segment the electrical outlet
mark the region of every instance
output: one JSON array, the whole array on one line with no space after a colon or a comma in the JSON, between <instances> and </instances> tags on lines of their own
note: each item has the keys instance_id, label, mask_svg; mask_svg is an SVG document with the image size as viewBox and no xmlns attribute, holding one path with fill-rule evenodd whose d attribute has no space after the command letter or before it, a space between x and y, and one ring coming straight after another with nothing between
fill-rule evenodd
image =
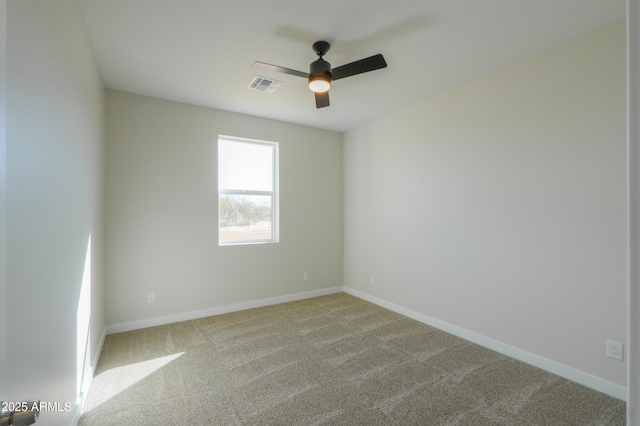
<instances>
[{"instance_id":1,"label":"electrical outlet","mask_svg":"<svg viewBox=\"0 0 640 426\"><path fill-rule=\"evenodd\" d=\"M308 272L304 272L303 275L303 279L304 281L308 281L309 280L309 276Z\"/></svg>"},{"instance_id":2,"label":"electrical outlet","mask_svg":"<svg viewBox=\"0 0 640 426\"><path fill-rule=\"evenodd\" d=\"M370 278L370 284L375 284L376 280L375 275L371 275Z\"/></svg>"},{"instance_id":3,"label":"electrical outlet","mask_svg":"<svg viewBox=\"0 0 640 426\"><path fill-rule=\"evenodd\" d=\"M147 302L150 303L155 303L155 293L148 293Z\"/></svg>"},{"instance_id":4,"label":"electrical outlet","mask_svg":"<svg viewBox=\"0 0 640 426\"><path fill-rule=\"evenodd\" d=\"M606 356L619 360L623 360L623 344L619 342L614 341L607 339L606 342Z\"/></svg>"}]
</instances>

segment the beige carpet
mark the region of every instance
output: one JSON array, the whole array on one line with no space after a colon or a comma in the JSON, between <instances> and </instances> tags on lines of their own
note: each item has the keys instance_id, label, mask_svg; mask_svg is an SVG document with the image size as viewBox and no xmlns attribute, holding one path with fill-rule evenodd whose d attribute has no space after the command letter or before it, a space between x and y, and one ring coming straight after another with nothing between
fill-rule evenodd
<instances>
[{"instance_id":1,"label":"beige carpet","mask_svg":"<svg viewBox=\"0 0 640 426\"><path fill-rule=\"evenodd\" d=\"M577 425L625 425L625 403L348 295L343 293L328 296L107 336L79 425L474 425Z\"/></svg>"}]
</instances>

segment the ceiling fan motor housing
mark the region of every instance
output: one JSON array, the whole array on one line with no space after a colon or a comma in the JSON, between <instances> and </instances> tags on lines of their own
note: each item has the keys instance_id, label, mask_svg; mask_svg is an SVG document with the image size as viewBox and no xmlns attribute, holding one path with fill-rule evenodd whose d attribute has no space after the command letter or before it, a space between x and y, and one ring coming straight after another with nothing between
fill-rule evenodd
<instances>
[{"instance_id":1,"label":"ceiling fan motor housing","mask_svg":"<svg viewBox=\"0 0 640 426\"><path fill-rule=\"evenodd\" d=\"M324 75L331 79L331 73L330 71L331 67L330 63L320 58L310 64L310 71L309 73L311 77L320 75Z\"/></svg>"}]
</instances>

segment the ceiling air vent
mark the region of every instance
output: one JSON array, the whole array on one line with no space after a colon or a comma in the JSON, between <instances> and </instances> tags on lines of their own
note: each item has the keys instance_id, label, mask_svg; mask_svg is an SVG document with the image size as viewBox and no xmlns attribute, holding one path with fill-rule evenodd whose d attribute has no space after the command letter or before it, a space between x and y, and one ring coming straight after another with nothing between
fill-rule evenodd
<instances>
[{"instance_id":1,"label":"ceiling air vent","mask_svg":"<svg viewBox=\"0 0 640 426\"><path fill-rule=\"evenodd\" d=\"M277 89L282 82L275 80L266 78L259 76L255 76L251 82L247 87L247 88L258 91L268 93L272 93L276 89Z\"/></svg>"}]
</instances>

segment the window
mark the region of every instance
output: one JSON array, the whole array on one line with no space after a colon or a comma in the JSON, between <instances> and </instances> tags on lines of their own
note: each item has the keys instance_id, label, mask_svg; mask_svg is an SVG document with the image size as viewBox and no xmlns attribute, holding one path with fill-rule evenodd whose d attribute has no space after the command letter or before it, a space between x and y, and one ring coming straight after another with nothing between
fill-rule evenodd
<instances>
[{"instance_id":1,"label":"window","mask_svg":"<svg viewBox=\"0 0 640 426\"><path fill-rule=\"evenodd\" d=\"M278 242L278 143L243 139L224 136L218 136L218 194L219 228L219 245Z\"/></svg>"}]
</instances>

